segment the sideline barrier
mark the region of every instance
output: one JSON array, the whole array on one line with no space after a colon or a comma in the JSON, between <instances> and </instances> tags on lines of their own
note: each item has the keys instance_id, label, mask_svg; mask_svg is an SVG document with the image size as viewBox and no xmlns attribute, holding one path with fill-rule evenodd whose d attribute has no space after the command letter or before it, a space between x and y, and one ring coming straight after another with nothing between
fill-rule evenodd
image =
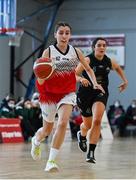
<instances>
[{"instance_id":1,"label":"sideline barrier","mask_svg":"<svg viewBox=\"0 0 136 180\"><path fill-rule=\"evenodd\" d=\"M22 134L21 125L20 127L21 120L17 118L0 118L0 142L3 143L13 143L24 142L24 139Z\"/></svg>"},{"instance_id":2,"label":"sideline barrier","mask_svg":"<svg viewBox=\"0 0 136 180\"><path fill-rule=\"evenodd\" d=\"M111 129L108 119L106 111L105 110L102 118L101 129L101 133L102 139L108 140L109 138L110 140L114 139Z\"/></svg>"}]
</instances>

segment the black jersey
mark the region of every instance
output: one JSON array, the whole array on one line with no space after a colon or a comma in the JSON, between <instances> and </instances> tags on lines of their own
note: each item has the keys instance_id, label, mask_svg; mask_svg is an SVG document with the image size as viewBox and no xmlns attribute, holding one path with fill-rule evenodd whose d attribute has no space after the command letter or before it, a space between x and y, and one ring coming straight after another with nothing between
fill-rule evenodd
<instances>
[{"instance_id":1,"label":"black jersey","mask_svg":"<svg viewBox=\"0 0 136 180\"><path fill-rule=\"evenodd\" d=\"M93 89L93 86L91 81L86 72L87 71L83 71L82 76L87 79L89 80L90 84L88 87L83 86L80 82L80 85L77 94L77 104L81 111L81 114L85 117L93 116L92 115L92 105L96 102L98 101L103 103L106 106L109 94L108 91L108 86L109 82L108 75L112 67L111 61L112 60L105 55L101 61L96 58L92 52L91 54L86 57L89 57L90 59L90 66L93 70L95 74L97 82L98 83L104 88L105 92L104 94L98 89Z\"/></svg>"},{"instance_id":2,"label":"black jersey","mask_svg":"<svg viewBox=\"0 0 136 180\"><path fill-rule=\"evenodd\" d=\"M112 59L108 58L105 54L102 60L101 61L97 59L94 55L94 53L92 53L87 56L87 58L88 56L90 60L90 64L89 64L90 66L93 70L96 77L97 83L101 85L104 89L104 90L108 92L108 90L109 80L108 75L112 67L111 60ZM92 83L86 72L87 71L83 71L82 76L89 80L91 84L92 84ZM90 88L90 86L87 87Z\"/></svg>"}]
</instances>

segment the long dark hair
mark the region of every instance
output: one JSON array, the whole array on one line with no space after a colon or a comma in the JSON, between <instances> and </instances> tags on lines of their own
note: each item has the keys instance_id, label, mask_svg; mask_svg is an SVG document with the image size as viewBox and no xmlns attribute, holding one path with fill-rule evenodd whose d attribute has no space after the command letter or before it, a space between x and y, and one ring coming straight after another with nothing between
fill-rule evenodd
<instances>
[{"instance_id":1,"label":"long dark hair","mask_svg":"<svg viewBox=\"0 0 136 180\"><path fill-rule=\"evenodd\" d=\"M64 22L58 22L55 27L54 32L56 33L58 30L60 26L66 27L64 26L66 26L70 28L70 31L72 31L72 28L68 23Z\"/></svg>"},{"instance_id":2,"label":"long dark hair","mask_svg":"<svg viewBox=\"0 0 136 180\"><path fill-rule=\"evenodd\" d=\"M105 38L101 37L97 37L97 38L93 40L92 45L92 49L96 48L95 47L95 46L99 40L102 40L106 42L106 46L107 44L107 40Z\"/></svg>"}]
</instances>

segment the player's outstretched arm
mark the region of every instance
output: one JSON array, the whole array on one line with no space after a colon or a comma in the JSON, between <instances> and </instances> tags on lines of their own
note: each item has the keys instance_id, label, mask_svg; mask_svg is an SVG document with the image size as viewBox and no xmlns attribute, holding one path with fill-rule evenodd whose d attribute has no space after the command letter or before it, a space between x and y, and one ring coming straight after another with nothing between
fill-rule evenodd
<instances>
[{"instance_id":1,"label":"player's outstretched arm","mask_svg":"<svg viewBox=\"0 0 136 180\"><path fill-rule=\"evenodd\" d=\"M104 88L103 90L102 86L97 83L95 75L92 69L89 65L85 59L85 58L82 52L81 53L81 49L80 51L77 47L76 49L79 57L80 63L81 63L83 67L86 71L90 79L91 80L94 87L94 89L99 89L104 93L105 93Z\"/></svg>"},{"instance_id":2,"label":"player's outstretched arm","mask_svg":"<svg viewBox=\"0 0 136 180\"><path fill-rule=\"evenodd\" d=\"M83 86L87 87L90 83L87 79L81 76L81 75L84 70L84 68L82 64L80 62L75 70L76 74L76 81L81 83ZM89 60L88 62L87 57L85 58L88 64L89 64ZM88 59L89 59L89 58L88 57Z\"/></svg>"}]
</instances>

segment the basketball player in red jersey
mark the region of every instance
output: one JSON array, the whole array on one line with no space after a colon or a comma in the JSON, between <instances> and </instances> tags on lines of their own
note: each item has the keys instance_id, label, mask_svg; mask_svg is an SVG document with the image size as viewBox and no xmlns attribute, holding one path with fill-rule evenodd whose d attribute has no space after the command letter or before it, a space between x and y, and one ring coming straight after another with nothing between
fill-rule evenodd
<instances>
[{"instance_id":1,"label":"basketball player in red jersey","mask_svg":"<svg viewBox=\"0 0 136 180\"><path fill-rule=\"evenodd\" d=\"M69 24L61 22L56 25L54 35L56 39L56 44L48 47L43 53L42 57L47 57L52 59L55 64L55 71L53 77L47 80L41 79L37 79L37 88L39 92L40 96L40 106L42 111L43 123L43 127L38 130L35 135L32 139L32 143L31 154L34 160L38 160L41 158L41 154L40 145L41 141L51 133L53 128L55 116L58 112L58 117L57 126L54 134L52 140L51 147L48 160L44 171L50 171L55 169L58 170L58 166L55 161L60 148L64 140L66 129L72 110L73 106L75 105L76 99L75 90L76 92L76 82L75 69L79 61L81 62L85 69L95 89L99 89L104 92L103 88L97 82L93 70L89 66L84 60L84 56L79 49L75 48L68 44L71 36L71 28Z\"/></svg>"}]
</instances>

